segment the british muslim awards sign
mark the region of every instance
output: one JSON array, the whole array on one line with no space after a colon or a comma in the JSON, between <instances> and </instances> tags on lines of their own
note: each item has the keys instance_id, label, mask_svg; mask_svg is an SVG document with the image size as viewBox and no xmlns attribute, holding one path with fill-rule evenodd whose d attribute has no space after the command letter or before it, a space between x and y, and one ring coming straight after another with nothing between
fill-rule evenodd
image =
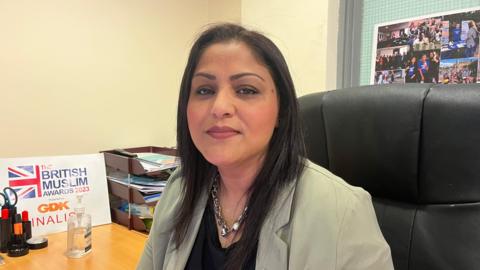
<instances>
[{"instance_id":1,"label":"british muslim awards sign","mask_svg":"<svg viewBox=\"0 0 480 270\"><path fill-rule=\"evenodd\" d=\"M66 231L68 218L73 215L77 195L83 195L82 201L87 211L92 217L92 226L111 223L106 175L103 154L91 154L87 155L61 156L44 157L0 159L0 192L6 187L10 187L16 191L19 200L16 205L18 214L25 209L29 212L33 235L42 235L59 232Z\"/></svg>"}]
</instances>

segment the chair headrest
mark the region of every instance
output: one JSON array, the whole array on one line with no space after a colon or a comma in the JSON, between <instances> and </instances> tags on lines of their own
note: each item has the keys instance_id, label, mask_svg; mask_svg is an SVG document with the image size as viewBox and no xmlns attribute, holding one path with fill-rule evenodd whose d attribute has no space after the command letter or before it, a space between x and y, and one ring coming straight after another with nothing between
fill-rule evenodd
<instances>
[{"instance_id":1,"label":"chair headrest","mask_svg":"<svg viewBox=\"0 0 480 270\"><path fill-rule=\"evenodd\" d=\"M353 185L362 186L374 196L411 202L444 203L480 201L480 85L461 85L433 86L429 84L405 84L407 85L367 86L312 94L299 98L302 119L304 127L308 157L313 161L327 168Z\"/></svg>"}]
</instances>

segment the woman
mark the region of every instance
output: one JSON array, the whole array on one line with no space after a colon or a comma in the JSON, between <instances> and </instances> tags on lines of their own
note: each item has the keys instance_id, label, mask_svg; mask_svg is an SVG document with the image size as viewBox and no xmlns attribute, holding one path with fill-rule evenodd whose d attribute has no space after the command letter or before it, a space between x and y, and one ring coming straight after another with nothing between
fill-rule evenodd
<instances>
[{"instance_id":1,"label":"woman","mask_svg":"<svg viewBox=\"0 0 480 270\"><path fill-rule=\"evenodd\" d=\"M276 46L263 35L232 24L213 26L201 34L192 47L181 85L177 118L177 143L182 165L170 178L169 184L156 207L153 226L137 269L379 269L393 269L389 249L379 229L369 195L363 189L350 186L324 169L306 160L294 87L285 60Z\"/></svg>"},{"instance_id":2,"label":"woman","mask_svg":"<svg viewBox=\"0 0 480 270\"><path fill-rule=\"evenodd\" d=\"M406 73L405 80L406 83L414 83L419 82L419 76L417 66L416 56L412 56L411 60L410 60L408 65L406 69Z\"/></svg>"},{"instance_id":3,"label":"woman","mask_svg":"<svg viewBox=\"0 0 480 270\"><path fill-rule=\"evenodd\" d=\"M478 44L477 40L478 32L476 28L476 25L474 21L471 21L468 23L469 29L467 33L466 44L465 57L474 57Z\"/></svg>"},{"instance_id":4,"label":"woman","mask_svg":"<svg viewBox=\"0 0 480 270\"><path fill-rule=\"evenodd\" d=\"M426 53L423 53L420 60L418 62L418 70L420 77L419 79L420 83L429 83L431 82L430 71L430 61L427 57Z\"/></svg>"},{"instance_id":5,"label":"woman","mask_svg":"<svg viewBox=\"0 0 480 270\"><path fill-rule=\"evenodd\" d=\"M431 72L432 82L437 83L439 83L439 74L440 62L440 58L437 52L438 51L434 51L430 53L431 57Z\"/></svg>"}]
</instances>

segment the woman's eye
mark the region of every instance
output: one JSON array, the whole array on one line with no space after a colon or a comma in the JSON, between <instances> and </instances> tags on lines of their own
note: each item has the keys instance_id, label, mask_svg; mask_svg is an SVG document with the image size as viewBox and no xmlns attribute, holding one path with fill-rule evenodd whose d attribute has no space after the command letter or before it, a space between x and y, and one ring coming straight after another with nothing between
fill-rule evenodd
<instances>
[{"instance_id":1,"label":"woman's eye","mask_svg":"<svg viewBox=\"0 0 480 270\"><path fill-rule=\"evenodd\" d=\"M212 89L203 87L198 89L197 88L196 93L199 95L209 95L214 94L214 91Z\"/></svg>"},{"instance_id":2,"label":"woman's eye","mask_svg":"<svg viewBox=\"0 0 480 270\"><path fill-rule=\"evenodd\" d=\"M242 87L237 90L237 93L243 95L253 95L258 93L258 91L256 89L248 87Z\"/></svg>"}]
</instances>

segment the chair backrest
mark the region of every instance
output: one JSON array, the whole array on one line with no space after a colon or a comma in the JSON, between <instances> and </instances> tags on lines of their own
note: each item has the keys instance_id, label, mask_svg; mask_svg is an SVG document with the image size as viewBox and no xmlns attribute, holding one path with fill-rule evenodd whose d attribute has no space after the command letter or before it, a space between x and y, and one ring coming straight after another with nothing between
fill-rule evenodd
<instances>
[{"instance_id":1,"label":"chair backrest","mask_svg":"<svg viewBox=\"0 0 480 270\"><path fill-rule=\"evenodd\" d=\"M465 270L480 269L480 84L457 85L406 84L398 85L366 86L307 95L299 98L308 158L331 171L353 185L360 186L370 192L381 229L391 248L395 270L439 270L446 269Z\"/></svg>"}]
</instances>

